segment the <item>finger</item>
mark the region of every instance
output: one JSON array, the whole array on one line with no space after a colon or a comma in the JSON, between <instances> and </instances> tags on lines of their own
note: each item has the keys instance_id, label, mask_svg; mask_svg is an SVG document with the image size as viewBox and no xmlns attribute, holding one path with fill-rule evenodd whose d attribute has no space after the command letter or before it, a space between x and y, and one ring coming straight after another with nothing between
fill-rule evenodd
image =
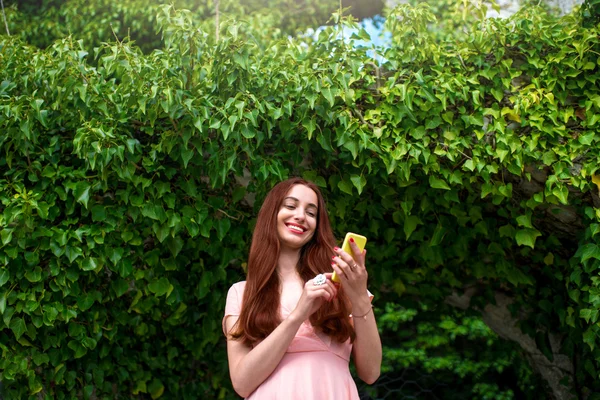
<instances>
[{"instance_id":1,"label":"finger","mask_svg":"<svg viewBox=\"0 0 600 400\"><path fill-rule=\"evenodd\" d=\"M332 281L328 281L328 286L329 286L334 297L338 294L337 293L339 287L339 283L336 283Z\"/></svg>"},{"instance_id":2,"label":"finger","mask_svg":"<svg viewBox=\"0 0 600 400\"><path fill-rule=\"evenodd\" d=\"M333 263L331 264L335 263L340 269L342 269L347 278L348 278L353 274L354 270L350 265L350 263L354 264L354 261L351 257L349 261L344 260L339 257L334 257L333 259Z\"/></svg>"},{"instance_id":3,"label":"finger","mask_svg":"<svg viewBox=\"0 0 600 400\"><path fill-rule=\"evenodd\" d=\"M360 260L360 258L362 255L361 251L357 244L356 243L353 238L350 238L350 245L353 255L354 253L353 259L358 260Z\"/></svg>"},{"instance_id":4,"label":"finger","mask_svg":"<svg viewBox=\"0 0 600 400\"><path fill-rule=\"evenodd\" d=\"M332 267L336 273L342 283L342 284L348 281L348 278L345 272L338 264L334 263L332 263Z\"/></svg>"},{"instance_id":5,"label":"finger","mask_svg":"<svg viewBox=\"0 0 600 400\"><path fill-rule=\"evenodd\" d=\"M333 273L325 273L325 275L329 283L330 282L332 284L336 291L334 295L334 297L337 296L337 290L339 289L340 283L338 282L334 282L331 280Z\"/></svg>"},{"instance_id":6,"label":"finger","mask_svg":"<svg viewBox=\"0 0 600 400\"><path fill-rule=\"evenodd\" d=\"M362 253L360 259L360 263L358 263L364 267L362 268L366 268L366 255L367 251L365 248Z\"/></svg>"},{"instance_id":7,"label":"finger","mask_svg":"<svg viewBox=\"0 0 600 400\"><path fill-rule=\"evenodd\" d=\"M329 295L328 299L326 300L331 301L335 298L337 290L332 283L331 284L327 286L327 291Z\"/></svg>"},{"instance_id":8,"label":"finger","mask_svg":"<svg viewBox=\"0 0 600 400\"><path fill-rule=\"evenodd\" d=\"M353 254L354 254L353 259L356 263L359 268L365 268L366 249L365 249L361 251L355 241L351 238L350 240L350 244Z\"/></svg>"},{"instance_id":9,"label":"finger","mask_svg":"<svg viewBox=\"0 0 600 400\"><path fill-rule=\"evenodd\" d=\"M317 295L327 301L331 301L334 297L335 293L333 287L329 286L328 284L324 284L317 289Z\"/></svg>"},{"instance_id":10,"label":"finger","mask_svg":"<svg viewBox=\"0 0 600 400\"><path fill-rule=\"evenodd\" d=\"M336 251L337 255L337 257L344 261L344 262L348 264L352 263L354 259L353 259L351 255L350 255L340 248L337 248L337 247L333 249ZM335 255L334 258L335 260Z\"/></svg>"}]
</instances>

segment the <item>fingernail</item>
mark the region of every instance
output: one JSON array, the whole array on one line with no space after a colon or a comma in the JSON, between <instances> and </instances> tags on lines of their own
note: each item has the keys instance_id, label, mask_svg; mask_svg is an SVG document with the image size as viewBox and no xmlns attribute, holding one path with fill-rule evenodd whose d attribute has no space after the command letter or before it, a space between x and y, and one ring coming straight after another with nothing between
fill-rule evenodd
<instances>
[{"instance_id":1,"label":"fingernail","mask_svg":"<svg viewBox=\"0 0 600 400\"><path fill-rule=\"evenodd\" d=\"M335 259L336 256L332 256L332 259Z\"/></svg>"},{"instance_id":2,"label":"fingernail","mask_svg":"<svg viewBox=\"0 0 600 400\"><path fill-rule=\"evenodd\" d=\"M354 239L352 238L350 238L350 242L354 243Z\"/></svg>"},{"instance_id":3,"label":"fingernail","mask_svg":"<svg viewBox=\"0 0 600 400\"><path fill-rule=\"evenodd\" d=\"M335 248L334 246L334 251L338 251L339 249L340 248L336 246Z\"/></svg>"}]
</instances>

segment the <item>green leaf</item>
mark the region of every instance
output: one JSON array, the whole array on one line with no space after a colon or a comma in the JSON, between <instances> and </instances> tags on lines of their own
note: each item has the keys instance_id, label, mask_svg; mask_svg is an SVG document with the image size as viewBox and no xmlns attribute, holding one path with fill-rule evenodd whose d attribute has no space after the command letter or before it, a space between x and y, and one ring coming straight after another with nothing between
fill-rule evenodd
<instances>
[{"instance_id":1,"label":"green leaf","mask_svg":"<svg viewBox=\"0 0 600 400\"><path fill-rule=\"evenodd\" d=\"M98 265L95 259L91 257L87 258L85 258L81 263L81 269L85 271L89 271L94 270L98 267Z\"/></svg>"},{"instance_id":2,"label":"green leaf","mask_svg":"<svg viewBox=\"0 0 600 400\"><path fill-rule=\"evenodd\" d=\"M133 265L131 260L129 259L123 259L116 265L116 269L119 274L122 278L125 278L132 274L133 269Z\"/></svg>"},{"instance_id":3,"label":"green leaf","mask_svg":"<svg viewBox=\"0 0 600 400\"><path fill-rule=\"evenodd\" d=\"M52 326L58 315L58 310L54 307L48 306L44 306L43 315L44 324L48 326Z\"/></svg>"},{"instance_id":4,"label":"green leaf","mask_svg":"<svg viewBox=\"0 0 600 400\"><path fill-rule=\"evenodd\" d=\"M77 303L78 306L81 311L85 311L92 307L95 301L94 295L90 293L86 293L86 294L79 297L78 296Z\"/></svg>"},{"instance_id":5,"label":"green leaf","mask_svg":"<svg viewBox=\"0 0 600 400\"><path fill-rule=\"evenodd\" d=\"M354 174L350 176L350 179L353 185L357 188L359 196L361 194L367 182L366 178L362 175L360 176Z\"/></svg>"},{"instance_id":6,"label":"green leaf","mask_svg":"<svg viewBox=\"0 0 600 400\"><path fill-rule=\"evenodd\" d=\"M326 98L330 105L331 106L333 107L334 103L334 96L332 91L331 88L323 88L321 92L325 98Z\"/></svg>"},{"instance_id":7,"label":"green leaf","mask_svg":"<svg viewBox=\"0 0 600 400\"><path fill-rule=\"evenodd\" d=\"M431 238L429 245L431 246L435 246L440 245L448 231L439 223L438 223Z\"/></svg>"},{"instance_id":8,"label":"green leaf","mask_svg":"<svg viewBox=\"0 0 600 400\"><path fill-rule=\"evenodd\" d=\"M200 233L203 237L208 238L210 237L210 230L212 229L213 225L213 220L208 218L200 225Z\"/></svg>"},{"instance_id":9,"label":"green leaf","mask_svg":"<svg viewBox=\"0 0 600 400\"><path fill-rule=\"evenodd\" d=\"M156 236L160 243L163 243L166 238L167 238L171 231L167 224L165 224L159 225L158 223L154 223L153 225L153 229Z\"/></svg>"},{"instance_id":10,"label":"green leaf","mask_svg":"<svg viewBox=\"0 0 600 400\"><path fill-rule=\"evenodd\" d=\"M505 273L507 278L509 282L516 286L520 284L532 285L535 283L532 278L524 273L520 269L513 267L508 269Z\"/></svg>"},{"instance_id":11,"label":"green leaf","mask_svg":"<svg viewBox=\"0 0 600 400\"><path fill-rule=\"evenodd\" d=\"M594 326L591 326L585 331L583 335L583 339L584 343L588 344L591 350L593 351L596 345L596 338L597 336L594 330Z\"/></svg>"},{"instance_id":12,"label":"green leaf","mask_svg":"<svg viewBox=\"0 0 600 400\"><path fill-rule=\"evenodd\" d=\"M74 351L74 358L77 359L83 357L88 351L79 341L75 340L71 340L68 344L68 347Z\"/></svg>"},{"instance_id":13,"label":"green leaf","mask_svg":"<svg viewBox=\"0 0 600 400\"><path fill-rule=\"evenodd\" d=\"M168 279L164 277L161 278L157 280L153 280L148 286L148 289L157 296L161 296L165 294L169 291L171 290L171 285Z\"/></svg>"},{"instance_id":14,"label":"green leaf","mask_svg":"<svg viewBox=\"0 0 600 400\"><path fill-rule=\"evenodd\" d=\"M568 203L568 189L565 185L561 185L559 186L555 186L552 190L552 194L556 196L562 204L567 205Z\"/></svg>"},{"instance_id":15,"label":"green leaf","mask_svg":"<svg viewBox=\"0 0 600 400\"><path fill-rule=\"evenodd\" d=\"M10 323L10 328L13 332L18 341L21 337L27 330L26 324L23 318L14 318Z\"/></svg>"},{"instance_id":16,"label":"green leaf","mask_svg":"<svg viewBox=\"0 0 600 400\"><path fill-rule=\"evenodd\" d=\"M40 366L44 364L48 364L49 360L49 356L47 354L43 353L35 352L32 358L33 362L37 365L35 366Z\"/></svg>"},{"instance_id":17,"label":"green leaf","mask_svg":"<svg viewBox=\"0 0 600 400\"><path fill-rule=\"evenodd\" d=\"M89 197L91 186L86 182L78 182L75 187L74 194L76 201L82 204L87 208L88 206Z\"/></svg>"},{"instance_id":18,"label":"green leaf","mask_svg":"<svg viewBox=\"0 0 600 400\"><path fill-rule=\"evenodd\" d=\"M350 195L352 195L352 183L346 180L341 180L343 181L338 182L337 186L341 191Z\"/></svg>"},{"instance_id":19,"label":"green leaf","mask_svg":"<svg viewBox=\"0 0 600 400\"><path fill-rule=\"evenodd\" d=\"M223 241L229 230L231 225L231 221L227 218L223 218L216 220L216 224L215 227L219 241Z\"/></svg>"},{"instance_id":20,"label":"green leaf","mask_svg":"<svg viewBox=\"0 0 600 400\"><path fill-rule=\"evenodd\" d=\"M106 215L105 206L97 204L93 206L91 210L92 214L92 221L97 222L101 222L105 220L106 219Z\"/></svg>"},{"instance_id":21,"label":"green leaf","mask_svg":"<svg viewBox=\"0 0 600 400\"><path fill-rule=\"evenodd\" d=\"M122 257L124 253L124 249L121 247L115 247L117 248L108 249L108 255L111 262L116 266L122 258Z\"/></svg>"},{"instance_id":22,"label":"green leaf","mask_svg":"<svg viewBox=\"0 0 600 400\"><path fill-rule=\"evenodd\" d=\"M531 223L531 215L527 214L529 215L522 215L516 218L517 221L518 225L527 228L533 228L532 224Z\"/></svg>"},{"instance_id":23,"label":"green leaf","mask_svg":"<svg viewBox=\"0 0 600 400\"><path fill-rule=\"evenodd\" d=\"M529 247L534 248L535 242L537 237L541 236L541 234L538 230L529 228L525 228L517 231L515 237L517 244L522 246L524 245Z\"/></svg>"},{"instance_id":24,"label":"green leaf","mask_svg":"<svg viewBox=\"0 0 600 400\"><path fill-rule=\"evenodd\" d=\"M235 203L239 202L242 198L243 199L246 194L246 188L243 186L239 186L233 191L232 196L232 202Z\"/></svg>"},{"instance_id":25,"label":"green leaf","mask_svg":"<svg viewBox=\"0 0 600 400\"><path fill-rule=\"evenodd\" d=\"M42 277L42 271L40 267L36 267L35 269L27 271L25 274L25 277L28 281L33 283L41 281Z\"/></svg>"},{"instance_id":26,"label":"green leaf","mask_svg":"<svg viewBox=\"0 0 600 400\"><path fill-rule=\"evenodd\" d=\"M437 189L450 190L450 188L448 184L442 179L437 178L432 175L430 175L429 179L429 183L431 187Z\"/></svg>"},{"instance_id":27,"label":"green leaf","mask_svg":"<svg viewBox=\"0 0 600 400\"><path fill-rule=\"evenodd\" d=\"M597 245L593 243L589 243L584 245L579 249L578 253L581 252L581 262L584 262L590 259L590 258L594 258L600 260L600 247Z\"/></svg>"},{"instance_id":28,"label":"green leaf","mask_svg":"<svg viewBox=\"0 0 600 400\"><path fill-rule=\"evenodd\" d=\"M2 287L10 278L10 274L8 270L4 268L0 269L0 287Z\"/></svg>"},{"instance_id":29,"label":"green leaf","mask_svg":"<svg viewBox=\"0 0 600 400\"><path fill-rule=\"evenodd\" d=\"M2 241L2 245L4 246L10 243L12 239L12 234L14 230L15 229L9 228L4 228L0 233L0 237Z\"/></svg>"},{"instance_id":30,"label":"green leaf","mask_svg":"<svg viewBox=\"0 0 600 400\"><path fill-rule=\"evenodd\" d=\"M173 257L177 257L177 256L182 249L184 245L184 241L178 236L174 237L176 238L169 238L166 242L167 245L173 256Z\"/></svg>"},{"instance_id":31,"label":"green leaf","mask_svg":"<svg viewBox=\"0 0 600 400\"><path fill-rule=\"evenodd\" d=\"M186 147L182 146L180 153L181 158L184 164L184 168L187 168L188 166L189 161L193 158L194 153L194 149L187 149Z\"/></svg>"},{"instance_id":32,"label":"green leaf","mask_svg":"<svg viewBox=\"0 0 600 400\"><path fill-rule=\"evenodd\" d=\"M48 211L50 206L45 202L41 201L43 202L38 202L36 209L37 209L39 217L43 219L47 219L48 217Z\"/></svg>"},{"instance_id":33,"label":"green leaf","mask_svg":"<svg viewBox=\"0 0 600 400\"><path fill-rule=\"evenodd\" d=\"M408 239L414 231L418 225L422 223L420 219L416 216L408 216L404 221L404 232L406 236L406 239Z\"/></svg>"},{"instance_id":34,"label":"green leaf","mask_svg":"<svg viewBox=\"0 0 600 400\"><path fill-rule=\"evenodd\" d=\"M580 312L580 318L581 318L585 319L586 323L596 323L598 316L599 310L595 309L594 310L590 309L581 309Z\"/></svg>"},{"instance_id":35,"label":"green leaf","mask_svg":"<svg viewBox=\"0 0 600 400\"><path fill-rule=\"evenodd\" d=\"M164 391L164 386L160 380L158 379L153 379L148 386L148 391L150 394L152 399L157 399L161 397L163 395Z\"/></svg>"},{"instance_id":36,"label":"green leaf","mask_svg":"<svg viewBox=\"0 0 600 400\"><path fill-rule=\"evenodd\" d=\"M66 246L65 254L66 254L68 258L70 263L73 263L78 257L83 255L83 252L81 248L77 247L70 246Z\"/></svg>"},{"instance_id":37,"label":"green leaf","mask_svg":"<svg viewBox=\"0 0 600 400\"><path fill-rule=\"evenodd\" d=\"M114 281L111 284L112 289L114 290L117 296L117 297L121 297L122 295L126 293L129 288L129 285L127 281L119 278Z\"/></svg>"},{"instance_id":38,"label":"green leaf","mask_svg":"<svg viewBox=\"0 0 600 400\"><path fill-rule=\"evenodd\" d=\"M4 314L6 308L7 292L4 292L0 294L0 314Z\"/></svg>"}]
</instances>

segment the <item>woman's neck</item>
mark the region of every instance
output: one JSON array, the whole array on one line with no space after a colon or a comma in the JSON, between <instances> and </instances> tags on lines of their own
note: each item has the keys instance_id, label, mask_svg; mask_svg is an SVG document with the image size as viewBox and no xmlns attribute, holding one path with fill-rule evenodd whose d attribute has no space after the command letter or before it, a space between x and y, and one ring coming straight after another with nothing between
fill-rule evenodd
<instances>
[{"instance_id":1,"label":"woman's neck","mask_svg":"<svg viewBox=\"0 0 600 400\"><path fill-rule=\"evenodd\" d=\"M297 265L299 261L300 255L300 250L296 250L288 249L281 248L278 262L277 267L277 271L279 275L282 282L289 281L297 280L300 278L297 269Z\"/></svg>"}]
</instances>

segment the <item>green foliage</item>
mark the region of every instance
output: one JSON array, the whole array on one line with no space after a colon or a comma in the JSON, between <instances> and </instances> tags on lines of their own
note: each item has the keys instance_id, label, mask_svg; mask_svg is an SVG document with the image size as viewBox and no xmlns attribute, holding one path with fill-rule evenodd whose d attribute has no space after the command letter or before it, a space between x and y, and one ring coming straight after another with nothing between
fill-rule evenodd
<instances>
[{"instance_id":1,"label":"green foliage","mask_svg":"<svg viewBox=\"0 0 600 400\"><path fill-rule=\"evenodd\" d=\"M261 19L263 24L272 28L270 32L264 31L260 32L260 36L290 34L310 26L318 26L328 20L332 12L338 8L338 0L315 1L309 0L301 3L291 0L246 0L242 2L230 0L217 0L203 1L177 0L173 1L159 0L152 1L134 0L117 1L101 0L90 1L82 0L70 0L64 1L44 0L40 1L22 0L11 5L12 1L6 0L9 30L19 36L27 43L44 48L51 45L55 40L63 38L70 34L85 41L86 47L92 48L98 46L103 42L111 42L118 38L128 37L146 53L162 47L156 17L162 7L170 5L179 10L188 10L191 20L195 21L195 27L214 34L216 27L216 16L218 12L220 24L225 26L233 19L247 18Z\"/></svg>"},{"instance_id":2,"label":"green foliage","mask_svg":"<svg viewBox=\"0 0 600 400\"><path fill-rule=\"evenodd\" d=\"M597 25L600 21L600 1L596 0L584 0L581 9L581 13L583 21L584 26L592 26Z\"/></svg>"},{"instance_id":3,"label":"green foliage","mask_svg":"<svg viewBox=\"0 0 600 400\"><path fill-rule=\"evenodd\" d=\"M0 307L0 376L10 399L41 395L53 398L112 398L116 397L231 398L221 321L227 287L241 278L258 204L276 181L299 174L322 185L337 235L353 230L369 237L368 254L371 286L381 304L395 302L416 313L416 330L400 347L387 338L386 369L400 368L408 360L427 371L443 371L451 377L483 377L467 387L476 398L505 397L531 383L530 372L522 369L515 388L505 388L484 380L513 363L516 350L497 340L472 316L433 320L424 310L435 310L446 296L469 285L481 288L484 294L473 299L474 306L485 304L491 291L501 290L513 297L515 309L528 316L520 325L552 359L545 337L550 331L564 336L561 351L576 360L576 385L583 394L598 391L600 283L598 279L600 214L596 187L589 182L599 166L598 27L583 27L577 14L559 19L531 9L506 20L470 20L459 33L436 25L435 15L428 6L400 6L387 17L393 45L379 51L386 60L379 64L341 35L341 24L357 27L351 20L334 16L340 25L326 28L316 37L287 37L278 27L277 13L224 14L217 41L213 18L199 18L203 5L188 11L164 5L157 9L133 0L126 2L76 2L31 19L13 6L8 13L16 37L0 36ZM453 352L437 358L435 349L453 349L459 340L469 340L489 355L480 360L469 354L452 363ZM382 318L385 339L395 329L397 309L390 308ZM118 15L89 21L79 18L95 10ZM51 43L35 42L46 35L58 39ZM495 364L488 360L505 349ZM356 38L369 36L359 29Z\"/></svg>"},{"instance_id":4,"label":"green foliage","mask_svg":"<svg viewBox=\"0 0 600 400\"><path fill-rule=\"evenodd\" d=\"M537 382L525 364L518 364L519 354L514 347L508 346L495 335L478 316L454 311L440 315L439 310L429 310L427 306L412 304L420 309L409 309L389 302L378 319L384 342L388 344L384 347L383 374L414 369L422 376L431 376L435 382L434 389L429 388L437 398L450 399L514 399L516 390L519 398L542 399L541 393L531 390ZM375 387L367 390L373 398L385 398L387 388ZM418 398L424 395L418 391L424 389L420 386L411 392L407 386L400 394Z\"/></svg>"}]
</instances>

